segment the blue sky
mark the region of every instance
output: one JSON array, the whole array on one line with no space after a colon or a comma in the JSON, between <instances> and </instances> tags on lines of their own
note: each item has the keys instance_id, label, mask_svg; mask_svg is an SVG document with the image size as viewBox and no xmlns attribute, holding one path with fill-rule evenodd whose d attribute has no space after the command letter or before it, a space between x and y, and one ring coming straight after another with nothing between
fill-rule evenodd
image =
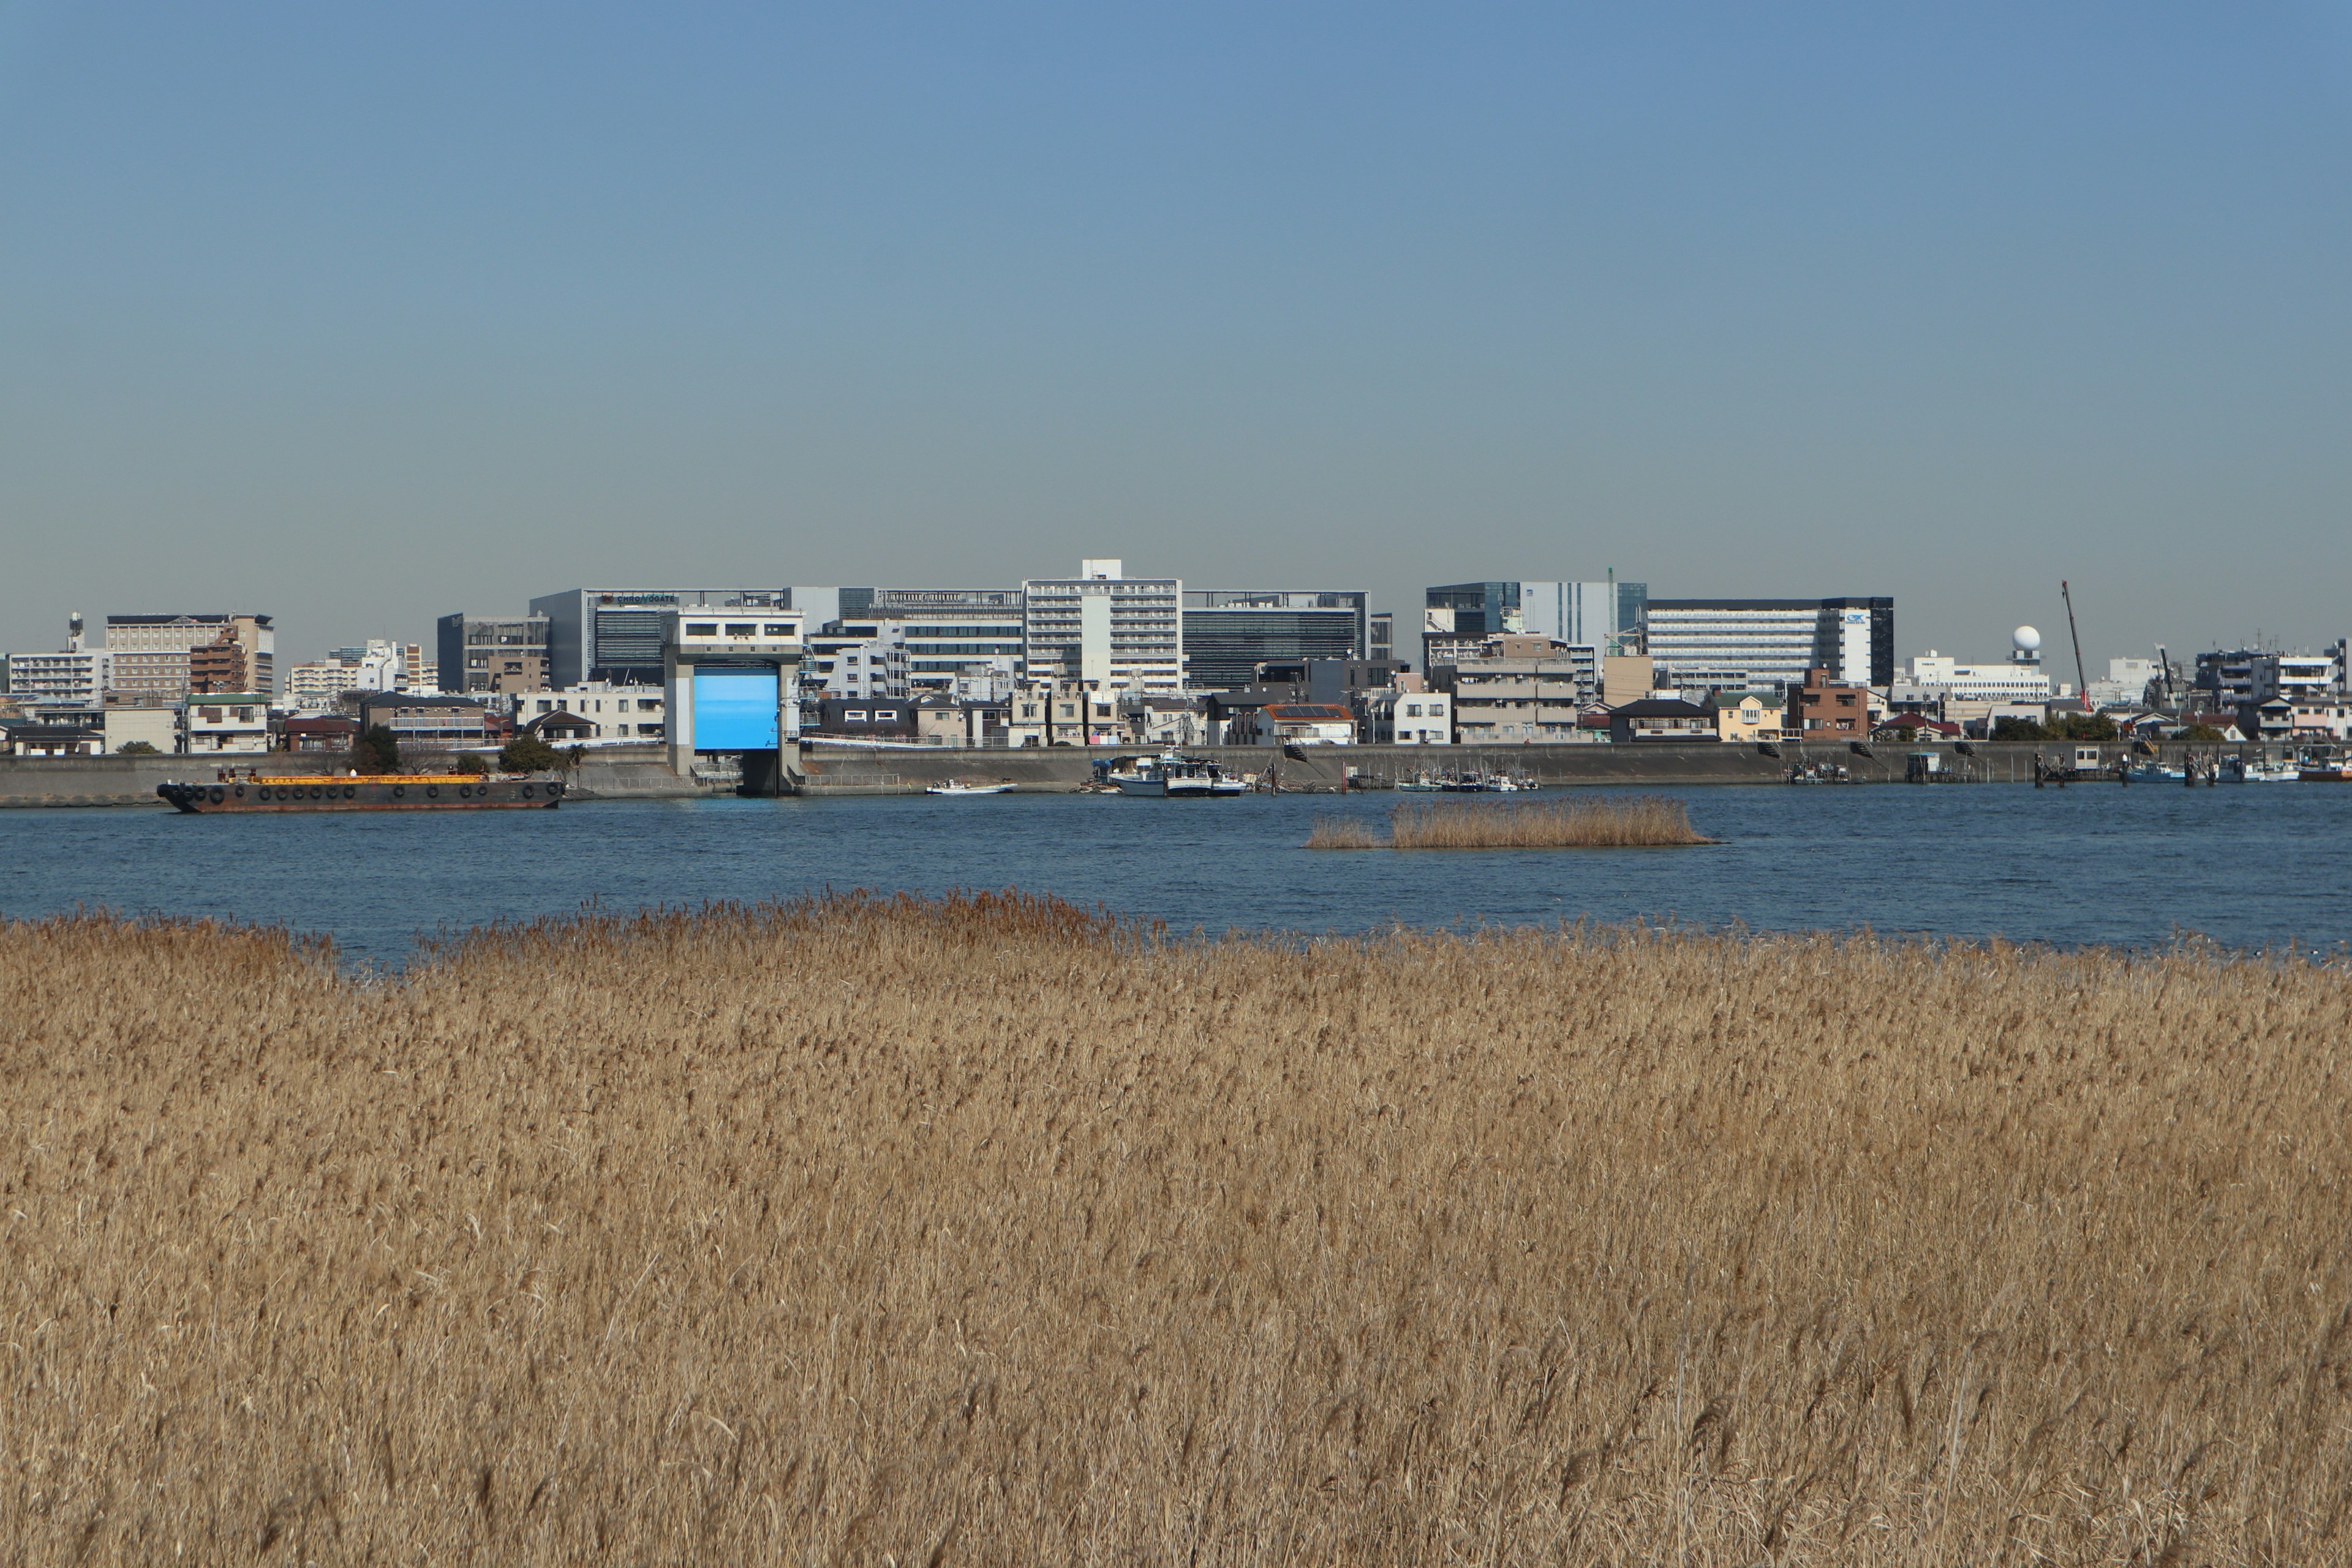
<instances>
[{"instance_id":1,"label":"blue sky","mask_svg":"<svg viewBox=\"0 0 2352 1568\"><path fill-rule=\"evenodd\" d=\"M1104 553L1204 586L1363 585L1409 618L1424 583L1500 576L1645 578L1656 595L1895 594L1900 645L1995 658L2011 624L2058 621L2057 579L2074 580L2091 659L2262 634L2313 644L2352 629L2352 14L2341 5L793 7L73 5L0 2L0 646L56 647L67 610L263 609L295 656L588 582L1009 584Z\"/></svg>"}]
</instances>

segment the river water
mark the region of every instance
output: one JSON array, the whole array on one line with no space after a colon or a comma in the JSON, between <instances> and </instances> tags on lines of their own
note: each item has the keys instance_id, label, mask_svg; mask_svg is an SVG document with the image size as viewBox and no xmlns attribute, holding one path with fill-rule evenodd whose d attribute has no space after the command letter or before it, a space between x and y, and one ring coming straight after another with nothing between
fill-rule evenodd
<instances>
[{"instance_id":1,"label":"river water","mask_svg":"<svg viewBox=\"0 0 2352 1568\"><path fill-rule=\"evenodd\" d=\"M397 967L420 936L597 906L608 910L772 899L821 889L1024 889L1190 928L1351 932L1398 921L1421 926L1642 917L1772 929L1875 930L2076 944L2160 945L2190 932L2239 948L2337 951L2352 941L2352 787L2289 784L2187 789L2178 785L1725 787L1675 791L1717 847L1668 850L1311 852L1302 847L1318 815L1385 816L1396 795L1253 797L1197 803L1063 795L574 803L554 811L198 817L149 809L0 810L0 914L19 919L89 906L136 915L217 916L332 935L348 961Z\"/></svg>"}]
</instances>

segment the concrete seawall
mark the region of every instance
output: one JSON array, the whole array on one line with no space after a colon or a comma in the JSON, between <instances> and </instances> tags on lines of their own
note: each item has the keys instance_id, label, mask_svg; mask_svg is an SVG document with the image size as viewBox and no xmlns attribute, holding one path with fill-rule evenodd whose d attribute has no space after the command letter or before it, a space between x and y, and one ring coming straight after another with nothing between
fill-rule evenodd
<instances>
[{"instance_id":1,"label":"concrete seawall","mask_svg":"<svg viewBox=\"0 0 2352 1568\"><path fill-rule=\"evenodd\" d=\"M1866 757L1843 743L1807 745L1783 742L1779 757L1766 755L1752 745L1659 743L1424 747L1360 746L1307 748L1305 761L1266 748L1188 748L1188 752L1246 773L1277 768L1284 788L1337 790L1344 768L1356 769L1355 788L1382 789L1423 773L1498 772L1554 787L1676 787L1784 783L1794 766L1809 763L1842 768L1854 783L1903 783L1910 748L1900 742L1873 743ZM1067 791L1091 780L1094 762L1127 752L1118 749L975 750L940 748L871 748L806 747L797 762L789 757L780 790L772 755L747 759L746 785L752 793L902 794L955 777L972 782L1013 782L1018 791ZM1943 765L1972 783L2031 784L2035 752L2054 761L2063 752L2055 743L1977 743L1969 756L1940 747ZM2107 763L2124 758L2126 747L2103 747ZM2164 760L2178 766L2182 748L2164 747Z\"/></svg>"},{"instance_id":2,"label":"concrete seawall","mask_svg":"<svg viewBox=\"0 0 2352 1568\"><path fill-rule=\"evenodd\" d=\"M1303 762L1268 748L1196 748L1192 752L1241 773L1278 769L1284 788L1336 791L1345 767L1357 769L1356 788L1380 789L1427 770L1500 772L1553 786L1675 787L1781 783L1801 761L1835 764L1859 783L1902 783L1909 749L1898 742L1874 743L1867 758L1843 745L1782 745L1780 758L1763 755L1753 745L1684 744L1309 748ZM1092 780L1094 762L1127 752L1113 749L972 750L940 748L873 749L812 747L796 758L788 752L780 782L773 752L746 758L745 792L841 795L909 794L956 777L973 782L1011 781L1020 792L1068 792ZM212 777L220 763L198 757L0 758L0 807L131 805L163 807L154 786L168 780ZM570 774L577 800L695 798L732 794L732 784L679 778L658 746L630 746L595 753ZM2030 784L2035 752L2053 759L2071 750L2053 743L1979 743L1972 757L1940 749L1945 764L1983 783ZM289 775L340 772L340 759L273 753L237 759L236 766ZM2162 760L2179 766L2183 748L2165 746ZM2106 763L2124 758L2125 747L2102 748Z\"/></svg>"}]
</instances>

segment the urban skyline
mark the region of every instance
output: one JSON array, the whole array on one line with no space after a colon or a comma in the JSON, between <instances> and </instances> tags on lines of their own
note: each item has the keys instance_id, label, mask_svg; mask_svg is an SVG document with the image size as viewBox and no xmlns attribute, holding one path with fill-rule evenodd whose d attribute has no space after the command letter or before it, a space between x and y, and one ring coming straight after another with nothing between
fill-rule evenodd
<instances>
[{"instance_id":1,"label":"urban skyline","mask_svg":"<svg viewBox=\"0 0 2352 1568\"><path fill-rule=\"evenodd\" d=\"M464 576L523 595L562 579L856 581L912 560L937 582L1003 582L1102 550L1199 583L1355 581L1398 611L1421 584L1515 572L1640 577L1677 596L1805 595L1832 578L1897 598L1915 644L1993 656L2002 626L2056 619L2055 581L2075 584L2086 639L2107 649L2332 640L2352 571L2352 460L2344 457L2352 214L2310 197L2352 174L2347 26L2322 7L1847 18L1705 5L1686 13L1403 11L1333 25L1234 6L1072 18L1019 7L929 21L917 48L883 19L717 12L650 29L583 12L550 35L512 16L271 12L147 9L128 27L75 7L12 7L0 33L0 204L11 216L0 286L25 306L0 357L0 646L46 647L58 606L275 605L291 659L350 637L417 637Z\"/></svg>"}]
</instances>

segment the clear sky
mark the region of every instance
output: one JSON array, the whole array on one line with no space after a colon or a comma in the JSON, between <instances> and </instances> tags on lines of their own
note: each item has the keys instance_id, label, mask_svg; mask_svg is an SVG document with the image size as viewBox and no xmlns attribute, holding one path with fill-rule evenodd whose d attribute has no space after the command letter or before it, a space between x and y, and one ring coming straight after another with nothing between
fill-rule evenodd
<instances>
[{"instance_id":1,"label":"clear sky","mask_svg":"<svg viewBox=\"0 0 2352 1568\"><path fill-rule=\"evenodd\" d=\"M432 616L593 583L1007 584L1103 553L1203 586L1368 586L1411 627L1423 584L1488 577L1646 579L1654 595L1894 594L1900 647L1997 658L2018 620L2063 629L2056 583L2073 579L2090 659L2263 635L2315 645L2352 624L2352 13L2343 5L149 5L0 1L0 647L59 647L65 615L255 608L279 617L281 659L371 635L428 638Z\"/></svg>"}]
</instances>

